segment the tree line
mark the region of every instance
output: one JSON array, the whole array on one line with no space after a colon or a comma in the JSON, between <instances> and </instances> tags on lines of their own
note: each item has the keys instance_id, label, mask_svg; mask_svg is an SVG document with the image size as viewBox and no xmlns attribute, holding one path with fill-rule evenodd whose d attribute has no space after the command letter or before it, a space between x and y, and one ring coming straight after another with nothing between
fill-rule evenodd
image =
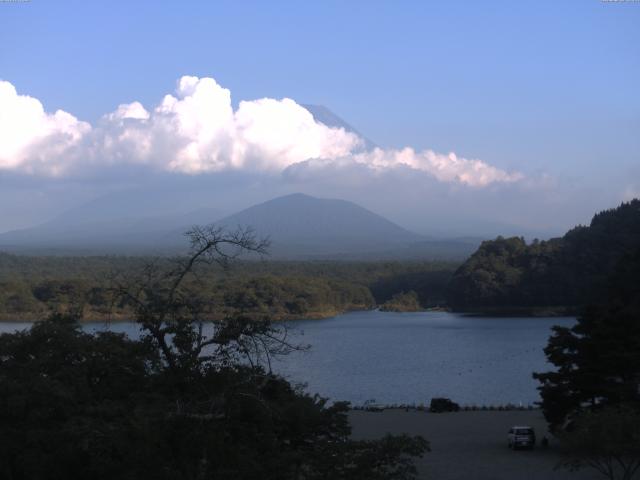
<instances>
[{"instance_id":1,"label":"tree line","mask_svg":"<svg viewBox=\"0 0 640 480\"><path fill-rule=\"evenodd\" d=\"M210 298L208 316L223 317L233 312L257 316L268 315L274 320L328 317L345 311L368 309L384 304L395 296L415 292L418 309L444 304L445 288L457 264L442 262L284 262L268 261L235 261L233 269L226 271L218 265L200 265L197 277L186 279L193 289ZM130 304L114 296L112 286L116 277L131 275L144 268L151 259L143 257L43 257L20 256L0 253L0 320L39 320L52 313L67 313L80 314L86 320L131 318L133 312ZM152 261L159 267L169 267L173 260L169 258L157 258Z\"/></svg>"},{"instance_id":2,"label":"tree line","mask_svg":"<svg viewBox=\"0 0 640 480\"><path fill-rule=\"evenodd\" d=\"M607 283L618 263L625 255L632 254L640 243L640 200L636 199L595 215L589 226L579 226L566 233L563 237L528 243L521 237L505 238L499 237L495 240L483 242L480 247L453 275L447 291L448 304L458 310L477 310L491 312L510 311L527 313L534 309L549 309L557 312L574 313L588 303L604 301L607 296Z\"/></svg>"}]
</instances>

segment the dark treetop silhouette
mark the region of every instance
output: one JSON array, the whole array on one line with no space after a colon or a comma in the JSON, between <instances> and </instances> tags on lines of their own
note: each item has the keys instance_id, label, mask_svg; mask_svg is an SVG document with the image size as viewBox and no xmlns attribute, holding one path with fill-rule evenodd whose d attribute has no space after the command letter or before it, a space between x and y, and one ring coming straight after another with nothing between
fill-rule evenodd
<instances>
[{"instance_id":1,"label":"dark treetop silhouette","mask_svg":"<svg viewBox=\"0 0 640 480\"><path fill-rule=\"evenodd\" d=\"M114 278L114 289L123 301L132 302L144 335L138 342L108 331L92 335L82 332L75 318L58 314L28 330L0 337L0 477L10 479L66 479L70 478L119 479L410 479L416 475L412 459L428 450L428 443L420 437L388 436L376 441L351 441L345 403L328 404L325 399L307 394L269 371L269 357L301 347L288 343L286 330L264 318L259 321L242 315L207 321L199 315L209 299L192 293L185 279L198 276L198 267L214 261L224 266L242 251L264 252L267 245L245 230L229 234L221 230L197 228L190 232L191 255L177 261L171 270L149 265L136 277Z\"/></svg>"}]
</instances>

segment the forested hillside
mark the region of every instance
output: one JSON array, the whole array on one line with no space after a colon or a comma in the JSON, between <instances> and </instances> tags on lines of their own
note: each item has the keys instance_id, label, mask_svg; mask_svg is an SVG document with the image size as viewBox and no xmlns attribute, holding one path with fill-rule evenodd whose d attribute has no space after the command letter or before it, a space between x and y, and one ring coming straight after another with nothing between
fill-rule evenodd
<instances>
[{"instance_id":1,"label":"forested hillside","mask_svg":"<svg viewBox=\"0 0 640 480\"><path fill-rule=\"evenodd\" d=\"M523 238L504 238L483 242L478 250L455 272L448 289L447 296L449 305L458 310L529 312L533 309L571 313L584 304L595 302L604 297L606 290L606 280L622 257L640 248L640 201L636 199L613 209L600 212L594 216L589 226L578 226L559 238L527 244Z\"/></svg>"},{"instance_id":2,"label":"forested hillside","mask_svg":"<svg viewBox=\"0 0 640 480\"><path fill-rule=\"evenodd\" d=\"M228 271L212 266L204 267L188 285L195 295L208 298L207 310L211 316L229 315L239 313L260 317L267 316L276 319L327 317L350 310L373 308L386 302L395 295L415 291L421 308L443 305L446 287L457 264L442 262L296 262L248 261L234 263ZM91 257L35 257L4 254L0 253L0 320L39 320L53 312L66 313L72 311L89 320L131 318L131 306L113 300L113 290L120 280L142 273L151 261L150 257L127 257L113 256ZM167 258L155 259L156 266L162 267L174 260Z\"/></svg>"}]
</instances>

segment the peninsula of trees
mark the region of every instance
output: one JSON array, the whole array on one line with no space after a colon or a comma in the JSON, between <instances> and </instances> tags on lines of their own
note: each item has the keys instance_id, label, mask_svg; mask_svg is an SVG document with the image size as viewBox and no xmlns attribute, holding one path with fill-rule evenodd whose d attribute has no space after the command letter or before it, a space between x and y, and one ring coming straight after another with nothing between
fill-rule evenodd
<instances>
[{"instance_id":1,"label":"peninsula of trees","mask_svg":"<svg viewBox=\"0 0 640 480\"><path fill-rule=\"evenodd\" d=\"M584 305L606 299L607 280L620 260L626 255L633 254L640 246L640 200L636 199L612 209L601 212L594 216L589 226L579 226L566 233L563 237L542 241L535 240L529 244L519 237L505 238L499 237L495 240L483 242L480 247L454 274L447 293L449 307L459 311L514 314L549 313L575 313Z\"/></svg>"}]
</instances>

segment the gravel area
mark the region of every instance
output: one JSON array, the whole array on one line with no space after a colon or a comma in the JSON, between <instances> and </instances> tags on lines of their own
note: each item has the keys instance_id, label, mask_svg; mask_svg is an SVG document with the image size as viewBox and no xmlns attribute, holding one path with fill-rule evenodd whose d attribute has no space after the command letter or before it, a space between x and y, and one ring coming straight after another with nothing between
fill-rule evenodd
<instances>
[{"instance_id":1,"label":"gravel area","mask_svg":"<svg viewBox=\"0 0 640 480\"><path fill-rule=\"evenodd\" d=\"M416 411L386 410L382 412L351 411L350 416L354 438L367 439L377 438L387 433L421 435L431 443L431 451L417 462L421 478L443 480L500 480L504 479L515 480L588 480L602 478L597 472L587 469L576 472L554 468L560 458L557 444L548 433L541 411L468 411L438 414ZM512 425L527 425L535 428L539 446L533 450L523 450L513 451L507 447L507 432ZM550 440L548 448L539 447L540 439L546 435Z\"/></svg>"}]
</instances>

